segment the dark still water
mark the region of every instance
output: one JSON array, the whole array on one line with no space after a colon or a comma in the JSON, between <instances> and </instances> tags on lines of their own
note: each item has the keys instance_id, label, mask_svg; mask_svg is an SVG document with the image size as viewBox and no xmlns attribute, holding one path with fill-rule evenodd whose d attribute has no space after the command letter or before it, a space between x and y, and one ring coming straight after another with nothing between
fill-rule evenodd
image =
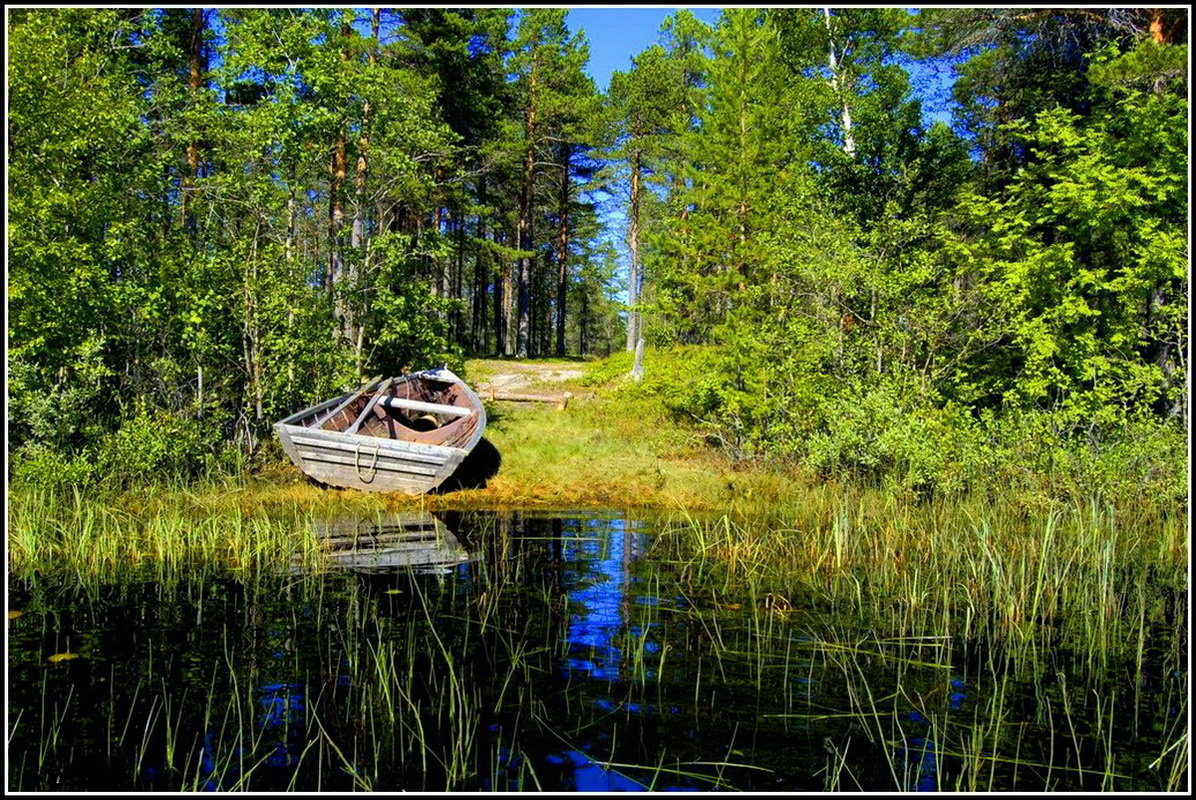
<instances>
[{"instance_id":1,"label":"dark still water","mask_svg":"<svg viewBox=\"0 0 1196 800\"><path fill-rule=\"evenodd\" d=\"M290 570L238 578L201 572L169 584L119 580L94 588L63 580L12 581L9 590L8 790L12 791L337 791L341 790L498 791L1158 790L1187 783L1165 751L1184 727L1186 678L1171 661L1090 671L1079 658L1012 665L978 643L890 637L879 623L835 619L832 610L703 584L683 561L657 552L650 523L590 512L570 515L404 514L367 524L342 519L317 526L329 552L325 560L296 558Z\"/></svg>"}]
</instances>

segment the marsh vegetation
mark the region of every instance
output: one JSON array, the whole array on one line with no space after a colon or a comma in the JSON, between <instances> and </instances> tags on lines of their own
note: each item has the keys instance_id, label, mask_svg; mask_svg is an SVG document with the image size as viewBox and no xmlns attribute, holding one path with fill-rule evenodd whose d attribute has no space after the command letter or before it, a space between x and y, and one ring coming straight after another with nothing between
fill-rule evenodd
<instances>
[{"instance_id":1,"label":"marsh vegetation","mask_svg":"<svg viewBox=\"0 0 1196 800\"><path fill-rule=\"evenodd\" d=\"M392 514L338 521L341 545L331 545L326 521L304 514L237 529L232 516L177 525L148 570L125 561L161 531L118 518L90 520L91 546L68 549L50 533L44 549L16 560L10 587L10 748L10 790L588 790L652 788L774 790L1176 790L1187 782L1186 613L1182 525L1162 519L1150 541L1105 510L1077 508L1038 527L1007 515L973 516L974 509L926 510L896 521L884 509L859 507L778 524L750 519L598 513L426 513L400 564ZM103 551L98 542L120 540L117 529L128 529L126 551ZM60 541L86 535L59 527ZM346 524L356 545L344 549Z\"/></svg>"}]
</instances>

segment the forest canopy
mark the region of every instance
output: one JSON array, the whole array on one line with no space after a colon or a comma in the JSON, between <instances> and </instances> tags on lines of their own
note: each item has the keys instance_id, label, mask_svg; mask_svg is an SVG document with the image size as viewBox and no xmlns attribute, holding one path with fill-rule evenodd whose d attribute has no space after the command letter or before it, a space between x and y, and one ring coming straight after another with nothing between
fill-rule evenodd
<instances>
[{"instance_id":1,"label":"forest canopy","mask_svg":"<svg viewBox=\"0 0 1196 800\"><path fill-rule=\"evenodd\" d=\"M274 420L366 378L469 357L606 356L644 344L666 355L668 375L647 373L642 387L735 458L800 461L821 474L896 480L916 491L968 487L996 456L1022 461L1031 445L1053 465L1066 452L1186 453L1188 364L1187 9L726 9L713 27L680 10L602 93L587 72L588 44L560 9L193 9L16 8L8 10L8 392L10 472L17 478L75 483L231 468L258 451ZM927 121L919 75L952 73L952 120Z\"/></svg>"}]
</instances>

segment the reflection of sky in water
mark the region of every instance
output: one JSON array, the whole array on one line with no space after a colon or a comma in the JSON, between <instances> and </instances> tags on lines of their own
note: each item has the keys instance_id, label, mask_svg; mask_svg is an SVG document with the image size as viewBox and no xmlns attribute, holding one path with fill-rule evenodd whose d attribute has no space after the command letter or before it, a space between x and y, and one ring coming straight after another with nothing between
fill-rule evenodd
<instances>
[{"instance_id":1,"label":"reflection of sky in water","mask_svg":"<svg viewBox=\"0 0 1196 800\"><path fill-rule=\"evenodd\" d=\"M654 596L638 593L631 571L632 562L645 551L649 537L634 524L619 518L595 518L563 521L561 551L570 618L566 636L570 651L562 668L567 678L614 682L627 678L622 669L626 655L618 645L620 635L626 632L625 641L649 654L660 652L660 643L646 640L653 626L630 625L632 605L652 605L658 601ZM546 759L549 764L566 768L572 780L572 790L580 792L643 792L652 789L671 791L694 791L700 788L690 780L657 776L657 785L651 786L622 771L608 767L579 750L564 750ZM593 700L596 707L607 712L619 711L647 715L680 713L678 708L617 702L601 695ZM653 678L652 671L647 671L644 676Z\"/></svg>"},{"instance_id":2,"label":"reflection of sky in water","mask_svg":"<svg viewBox=\"0 0 1196 800\"><path fill-rule=\"evenodd\" d=\"M546 760L555 765L569 763L573 766L572 773L575 791L600 793L611 792L642 792L654 789L669 791L696 791L698 787L678 786L657 787L639 781L614 769L606 767L578 751L568 751L559 756L551 756Z\"/></svg>"},{"instance_id":3,"label":"reflection of sky in water","mask_svg":"<svg viewBox=\"0 0 1196 800\"><path fill-rule=\"evenodd\" d=\"M923 737L910 737L903 746L898 746L897 755L904 759L907 769L907 791L937 791L939 766L937 759L935 742L931 739ZM953 677L949 680L952 691L948 695L950 710L960 710L966 697L966 684L960 677ZM919 712L915 710L909 713L909 720L929 726L929 721Z\"/></svg>"},{"instance_id":4,"label":"reflection of sky in water","mask_svg":"<svg viewBox=\"0 0 1196 800\"><path fill-rule=\"evenodd\" d=\"M298 761L298 753L302 750L306 716L305 685L295 683L267 683L256 688L257 719L258 727L263 733L269 752L260 762L265 767L280 769L295 767ZM199 789L205 792L219 792L237 784L241 775L240 765L246 750L238 746L232 748L231 753L226 753L214 730L208 730L205 734L200 761L200 775L204 780Z\"/></svg>"},{"instance_id":5,"label":"reflection of sky in water","mask_svg":"<svg viewBox=\"0 0 1196 800\"><path fill-rule=\"evenodd\" d=\"M570 677L612 681L620 679L620 664L623 654L616 645L619 634L628 624L628 605L635 600L630 596L631 582L630 567L633 560L644 548L646 537L623 519L564 520L562 536L562 560L573 567L565 572L570 617L567 635L569 654L565 668ZM648 632L638 628L631 632L638 637Z\"/></svg>"}]
</instances>

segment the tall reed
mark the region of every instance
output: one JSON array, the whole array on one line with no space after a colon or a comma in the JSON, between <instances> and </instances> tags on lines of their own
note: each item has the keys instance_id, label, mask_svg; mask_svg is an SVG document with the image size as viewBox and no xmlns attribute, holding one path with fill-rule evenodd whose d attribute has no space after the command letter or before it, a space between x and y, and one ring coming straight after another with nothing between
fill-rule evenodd
<instances>
[{"instance_id":1,"label":"tall reed","mask_svg":"<svg viewBox=\"0 0 1196 800\"><path fill-rule=\"evenodd\" d=\"M859 505L792 517L785 525L762 525L728 516L712 520L681 514L657 541L655 556L680 563L685 580L719 587L724 595L770 596L794 607L828 608L882 620L893 636L947 637L960 641L979 638L1031 658L1044 647L1067 646L1096 668L1112 655L1137 657L1145 625L1182 622L1176 606L1186 583L1186 534L1183 516L1159 518L1149 530L1123 525L1114 509L1092 505L1060 509L1040 519L1028 519L998 507L986 509L965 505L887 508Z\"/></svg>"}]
</instances>

